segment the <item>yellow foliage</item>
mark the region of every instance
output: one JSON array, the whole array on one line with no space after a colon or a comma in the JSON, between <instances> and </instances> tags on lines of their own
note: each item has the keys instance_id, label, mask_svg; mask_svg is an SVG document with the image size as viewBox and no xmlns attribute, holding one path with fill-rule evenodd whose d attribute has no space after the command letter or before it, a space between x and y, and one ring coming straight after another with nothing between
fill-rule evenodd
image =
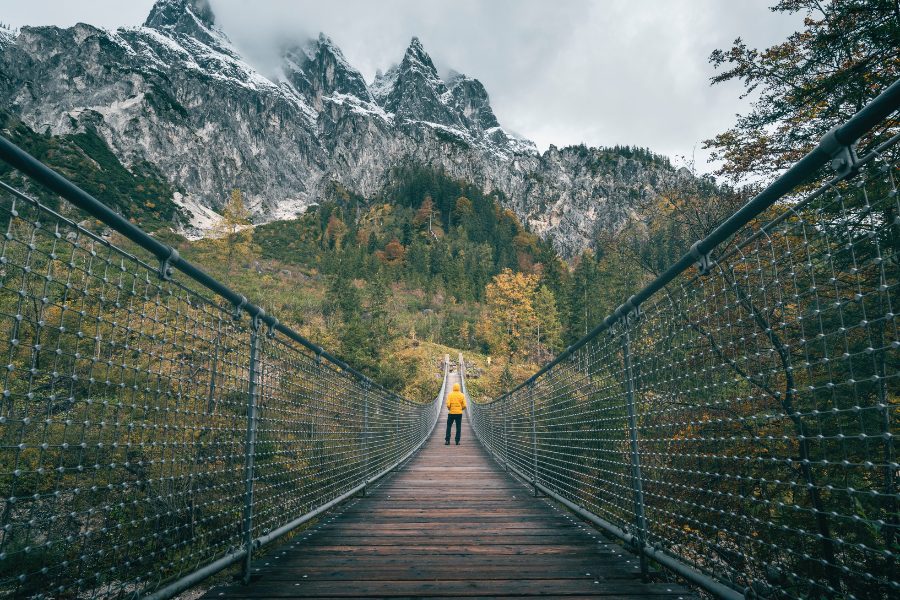
<instances>
[{"instance_id":1,"label":"yellow foliage","mask_svg":"<svg viewBox=\"0 0 900 600\"><path fill-rule=\"evenodd\" d=\"M514 273L509 269L505 269L486 286L486 307L476 327L477 335L488 343L494 353L509 355L521 352L525 349L525 342L537 326L537 315L533 304L539 278L534 274Z\"/></svg>"}]
</instances>

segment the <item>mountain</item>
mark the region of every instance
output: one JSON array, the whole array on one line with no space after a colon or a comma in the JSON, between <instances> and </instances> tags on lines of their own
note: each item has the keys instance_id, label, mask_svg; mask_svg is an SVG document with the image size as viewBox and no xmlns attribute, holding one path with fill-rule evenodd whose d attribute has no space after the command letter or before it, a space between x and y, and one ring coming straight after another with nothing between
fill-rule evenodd
<instances>
[{"instance_id":1,"label":"mountain","mask_svg":"<svg viewBox=\"0 0 900 600\"><path fill-rule=\"evenodd\" d=\"M615 226L633 210L635 198L657 193L661 184L677 175L666 160L644 152L631 156L614 150L573 147L537 152L533 143L505 131L492 110L487 91L478 80L458 73L442 80L419 39L413 38L401 61L368 84L327 35L284 47L279 76L267 78L245 61L218 25L208 0L158 0L143 25L110 31L80 23L70 28L30 27L0 35L0 106L35 131L61 137L87 133L100 139L124 166L151 165L175 190L172 199L187 215L180 227L198 236L213 223L233 187L241 188L258 223L292 217L325 197L337 185L365 197L378 197L402 166L415 165L430 167L494 193L540 236L550 239L563 256L571 256L590 246L598 230Z\"/></svg>"}]
</instances>

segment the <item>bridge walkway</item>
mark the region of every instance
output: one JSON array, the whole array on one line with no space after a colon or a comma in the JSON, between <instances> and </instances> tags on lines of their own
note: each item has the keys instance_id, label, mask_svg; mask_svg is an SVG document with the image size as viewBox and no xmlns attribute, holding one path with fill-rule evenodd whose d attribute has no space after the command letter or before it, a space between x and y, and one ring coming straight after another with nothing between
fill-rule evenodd
<instances>
[{"instance_id":1,"label":"bridge walkway","mask_svg":"<svg viewBox=\"0 0 900 600\"><path fill-rule=\"evenodd\" d=\"M326 515L322 522L254 562L251 584L236 583L211 589L205 598L398 598L497 597L634 598L653 597L688 598L684 589L672 584L643 582L638 575L638 559L546 500L533 498L530 490L503 470L478 443L464 418L462 444L446 446L443 439L446 419L446 407L432 435L417 455L367 496L353 500L335 514ZM458 382L458 374L451 372L449 384Z\"/></svg>"}]
</instances>

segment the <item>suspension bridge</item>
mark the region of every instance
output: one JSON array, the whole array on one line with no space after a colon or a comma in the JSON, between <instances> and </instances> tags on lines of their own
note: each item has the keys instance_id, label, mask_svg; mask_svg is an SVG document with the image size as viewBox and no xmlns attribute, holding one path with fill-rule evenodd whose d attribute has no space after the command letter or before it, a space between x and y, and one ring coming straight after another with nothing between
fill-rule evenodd
<instances>
[{"instance_id":1,"label":"suspension bridge","mask_svg":"<svg viewBox=\"0 0 900 600\"><path fill-rule=\"evenodd\" d=\"M28 598L169 598L185 592L216 597L687 597L703 593L725 598L890 598L899 594L896 429L900 392L900 334L897 323L900 252L898 82L823 138L812 150L590 332L514 390L494 400L470 398L462 446L445 447L439 427L446 385L465 381L465 357L443 359L443 390L431 403L411 402L381 387L0 136L0 214L5 232L0 248L0 336L4 357L0 421L0 594ZM116 236L94 233L90 219L102 224Z\"/></svg>"}]
</instances>

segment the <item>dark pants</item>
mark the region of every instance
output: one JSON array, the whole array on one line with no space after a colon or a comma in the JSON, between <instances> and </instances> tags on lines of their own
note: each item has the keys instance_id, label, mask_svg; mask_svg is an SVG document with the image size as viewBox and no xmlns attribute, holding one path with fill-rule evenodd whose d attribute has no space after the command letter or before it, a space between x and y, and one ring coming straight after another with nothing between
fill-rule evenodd
<instances>
[{"instance_id":1,"label":"dark pants","mask_svg":"<svg viewBox=\"0 0 900 600\"><path fill-rule=\"evenodd\" d=\"M447 425L445 440L446 442L450 441L452 426L455 421L456 425L456 431L455 442L458 444L460 440L461 433L461 429L462 415L460 414L455 415L451 414L448 414Z\"/></svg>"}]
</instances>

